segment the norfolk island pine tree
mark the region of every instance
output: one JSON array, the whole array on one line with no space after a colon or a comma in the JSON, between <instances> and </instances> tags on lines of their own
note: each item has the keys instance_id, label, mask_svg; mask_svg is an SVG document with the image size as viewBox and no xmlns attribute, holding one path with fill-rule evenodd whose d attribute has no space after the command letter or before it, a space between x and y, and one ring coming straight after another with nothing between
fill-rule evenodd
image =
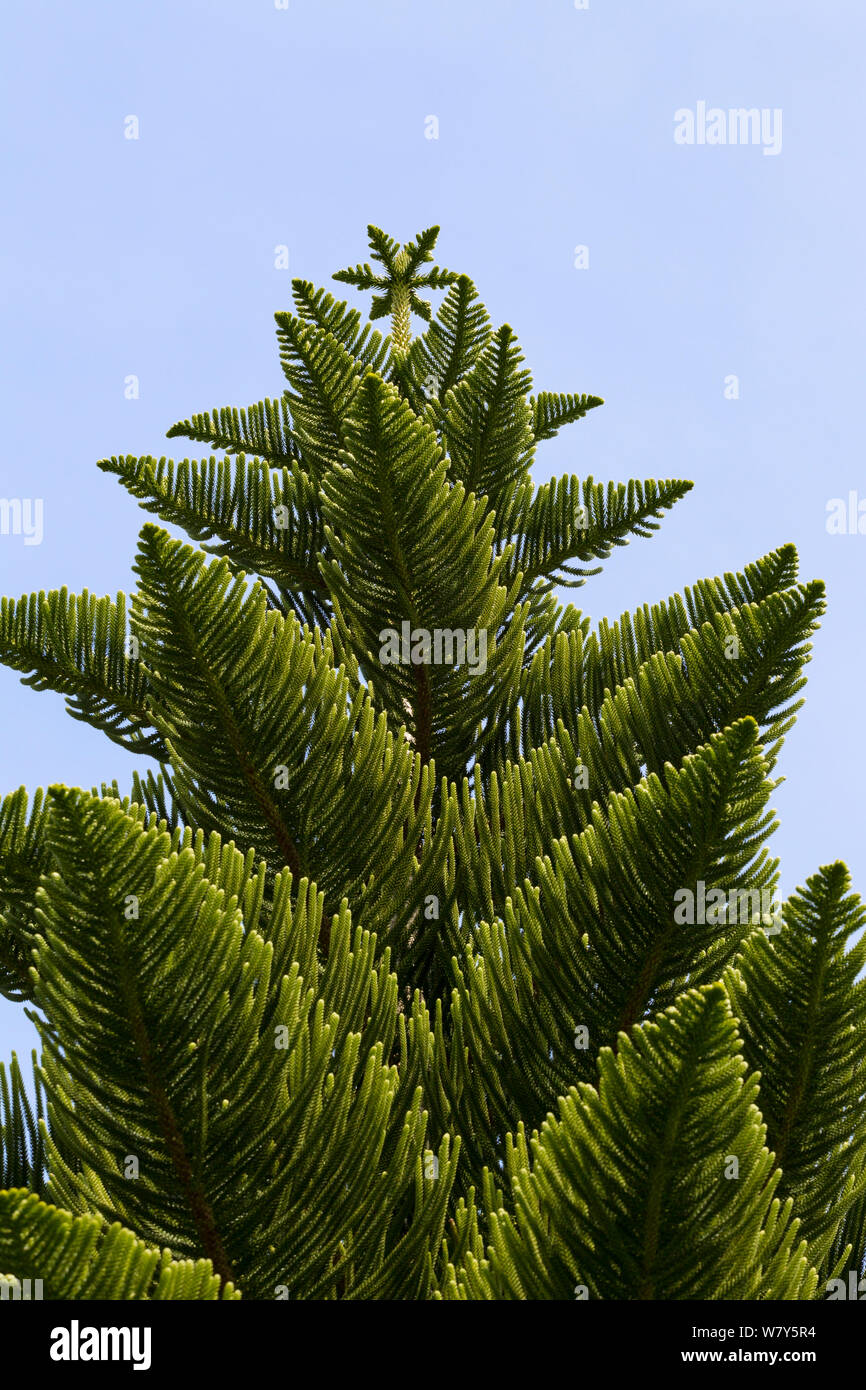
<instances>
[{"instance_id":1,"label":"norfolk island pine tree","mask_svg":"<svg viewBox=\"0 0 866 1390\"><path fill-rule=\"evenodd\" d=\"M844 1295L866 1258L864 912L841 863L823 868L769 917L779 866L767 853L778 752L796 713L824 587L798 581L794 546L597 628L553 589L582 586L616 545L651 535L690 482L530 481L537 445L603 404L596 396L535 393L511 327L493 328L470 278L431 265L438 227L403 245L370 226L372 260L334 278L373 295L370 319L304 280L293 281L294 311L275 315L286 392L248 407L196 414L168 431L220 451L200 461L113 457L99 463L188 545L151 521L141 530L131 601L57 591L1 600L0 658L36 689L64 693L71 714L154 763L124 788L16 790L0 806L0 988L37 1023L43 1049L27 1084L16 1057L0 1071L0 1273L35 1280L49 1299L817 1299ZM435 317L419 290L446 291Z\"/></svg>"}]
</instances>

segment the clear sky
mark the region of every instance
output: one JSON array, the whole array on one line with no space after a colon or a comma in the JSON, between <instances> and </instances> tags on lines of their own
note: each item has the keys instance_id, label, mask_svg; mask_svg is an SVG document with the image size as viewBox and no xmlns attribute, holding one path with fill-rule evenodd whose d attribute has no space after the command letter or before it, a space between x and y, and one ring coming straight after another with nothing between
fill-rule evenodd
<instances>
[{"instance_id":1,"label":"clear sky","mask_svg":"<svg viewBox=\"0 0 866 1390\"><path fill-rule=\"evenodd\" d=\"M783 894L830 860L845 859L861 892L866 884L860 793L866 534L827 534L827 503L855 492L866 501L862 414L864 312L862 78L866 10L858 0L656 0L426 0L81 0L74 5L22 0L5 8L0 109L3 130L0 271L4 330L0 499L43 499L42 543L0 533L0 592L130 590L137 532L148 517L96 460L118 453L200 457L209 451L164 432L190 413L278 396L283 389L272 314L289 307L292 275L356 298L330 274L369 258L364 228L372 221L401 242L438 223L437 264L472 276L494 322L515 328L537 389L597 393L606 405L538 450L536 480L567 473L610 479L686 477L696 484L654 537L616 551L601 576L570 597L595 619L666 598L696 579L738 569L786 541L798 546L802 577L827 581L829 610L814 645L805 705L782 753L773 853L781 857ZM127 787L135 759L66 713L62 696L35 693L0 666L0 793L60 783L88 788L115 777ZM36 1035L20 1007L0 1001L0 1057L30 1050ZM756 143L746 143L729 110L765 113ZM125 395L129 376L139 379L138 399ZM277 268L278 246L288 247L288 269Z\"/></svg>"}]
</instances>

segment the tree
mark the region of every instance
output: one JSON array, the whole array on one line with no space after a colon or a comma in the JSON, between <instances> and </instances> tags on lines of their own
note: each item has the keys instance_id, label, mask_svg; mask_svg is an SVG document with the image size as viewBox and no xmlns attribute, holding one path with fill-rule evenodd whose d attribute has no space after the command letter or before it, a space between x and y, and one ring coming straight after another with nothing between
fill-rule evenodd
<instances>
[{"instance_id":1,"label":"tree","mask_svg":"<svg viewBox=\"0 0 866 1390\"><path fill-rule=\"evenodd\" d=\"M824 607L821 582L798 583L794 546L598 628L554 589L582 587L617 546L652 534L690 482L531 481L536 446L603 404L597 396L535 393L511 327L494 329L469 277L430 266L438 227L403 245L369 227L373 260L334 278L375 295L370 319L391 318L387 337L326 291L295 279L293 311L275 315L286 390L281 398L191 416L167 432L211 446L220 459L110 458L99 463L166 525L183 529L190 546L152 522L141 529L132 599L43 592L1 602L0 658L36 689L63 692L70 713L150 761L130 788L15 790L0 806L0 987L37 1022L43 1049L29 1086L16 1059L0 1071L0 1271L42 1281L46 1298L817 1299L866 1261L864 911L840 863L822 869L777 910L778 862L767 853L776 760L799 705L810 640ZM446 290L435 317L418 290Z\"/></svg>"}]
</instances>

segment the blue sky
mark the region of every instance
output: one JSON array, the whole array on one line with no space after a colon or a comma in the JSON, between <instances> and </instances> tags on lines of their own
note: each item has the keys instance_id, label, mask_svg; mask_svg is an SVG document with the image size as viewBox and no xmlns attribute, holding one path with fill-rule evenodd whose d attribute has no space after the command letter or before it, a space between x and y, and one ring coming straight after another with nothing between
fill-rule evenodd
<instances>
[{"instance_id":1,"label":"blue sky","mask_svg":"<svg viewBox=\"0 0 866 1390\"><path fill-rule=\"evenodd\" d=\"M272 314L289 306L292 275L356 298L329 280L333 271L369 258L364 228L371 221L401 241L439 223L436 263L472 275L494 322L516 330L537 389L595 393L607 403L538 451L536 480L566 473L609 479L686 477L696 484L654 537L615 552L602 575L571 598L595 619L666 598L696 579L738 569L788 540L799 548L802 577L826 580L829 606L808 669L807 702L782 751L773 853L781 857L784 894L825 863L844 858L859 890L866 886L857 730L864 676L863 584L866 534L828 535L827 502L866 492L861 415L864 299L861 69L866 12L855 0L593 1L583 10L569 0L366 0L154 0L58 5L31 0L6 9L0 116L4 130L0 261L5 337L0 498L43 499L42 544L0 534L0 593L14 597L37 589L129 593L137 534L147 516L96 460L119 453L199 457L208 451L164 433L191 412L257 401L283 391ZM33 692L0 667L0 795L24 785L128 783L137 760L66 714L61 696ZM781 145L676 143L677 111L718 108L781 112ZM20 1008L0 1000L0 1057L31 1048L36 1035ZM275 268L276 247L288 247L289 270ZM138 399L125 398L128 377L138 377Z\"/></svg>"}]
</instances>

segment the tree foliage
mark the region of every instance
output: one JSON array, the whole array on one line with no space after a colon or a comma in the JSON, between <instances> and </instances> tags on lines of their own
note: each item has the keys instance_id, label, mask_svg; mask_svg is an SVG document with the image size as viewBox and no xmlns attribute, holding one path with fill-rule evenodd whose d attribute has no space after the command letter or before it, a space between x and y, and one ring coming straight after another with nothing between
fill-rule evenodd
<instances>
[{"instance_id":1,"label":"tree foliage","mask_svg":"<svg viewBox=\"0 0 866 1390\"><path fill-rule=\"evenodd\" d=\"M168 431L221 453L197 460L118 456L100 461L145 508L131 597L41 592L1 601L0 659L36 689L61 692L71 713L145 761L129 787L16 789L0 803L0 990L29 1010L43 1044L29 1080L15 1058L0 1067L0 1274L43 1279L48 1298L816 1300L846 1268L866 1273L865 913L841 863L826 867L769 917L779 866L769 854L775 767L798 708L824 586L798 580L794 546L597 627L555 589L581 589L630 538L649 538L692 485L684 480L533 479L537 446L602 405L597 395L536 391L511 326L493 326L469 276L431 267L438 227L403 245L370 226L372 260L334 276L357 291L374 290L370 319L304 280L293 281L294 311L275 315L285 392L247 407L197 412ZM436 313L419 290L446 291Z\"/></svg>"}]
</instances>

